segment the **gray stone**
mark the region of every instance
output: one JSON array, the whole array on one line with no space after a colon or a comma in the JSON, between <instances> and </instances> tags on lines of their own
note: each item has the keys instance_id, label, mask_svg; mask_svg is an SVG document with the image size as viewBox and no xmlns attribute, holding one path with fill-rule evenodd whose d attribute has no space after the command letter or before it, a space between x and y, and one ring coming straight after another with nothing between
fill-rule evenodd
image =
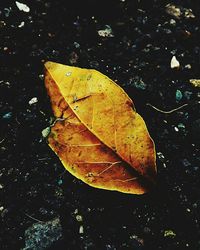
<instances>
[{"instance_id":1,"label":"gray stone","mask_svg":"<svg viewBox=\"0 0 200 250\"><path fill-rule=\"evenodd\" d=\"M25 247L21 250L41 250L46 249L51 246L53 242L57 241L61 238L62 234L62 230L59 217L54 219L43 223L44 222L35 223L31 226L25 231Z\"/></svg>"},{"instance_id":2,"label":"gray stone","mask_svg":"<svg viewBox=\"0 0 200 250\"><path fill-rule=\"evenodd\" d=\"M192 92L190 91L185 91L184 93L184 97L188 100L190 100L192 95Z\"/></svg>"}]
</instances>

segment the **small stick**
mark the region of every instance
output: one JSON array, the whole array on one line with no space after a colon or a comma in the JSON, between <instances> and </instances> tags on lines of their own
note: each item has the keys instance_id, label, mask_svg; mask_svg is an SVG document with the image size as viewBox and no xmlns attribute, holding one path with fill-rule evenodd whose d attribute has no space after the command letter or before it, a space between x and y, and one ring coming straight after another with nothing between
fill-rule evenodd
<instances>
[{"instance_id":1,"label":"small stick","mask_svg":"<svg viewBox=\"0 0 200 250\"><path fill-rule=\"evenodd\" d=\"M38 111L44 116L46 116L46 115L42 110Z\"/></svg>"},{"instance_id":2,"label":"small stick","mask_svg":"<svg viewBox=\"0 0 200 250\"><path fill-rule=\"evenodd\" d=\"M38 158L39 161L42 161L50 159L49 157L46 157L42 158Z\"/></svg>"},{"instance_id":3,"label":"small stick","mask_svg":"<svg viewBox=\"0 0 200 250\"><path fill-rule=\"evenodd\" d=\"M18 124L21 125L20 121L19 123L17 116L15 119Z\"/></svg>"},{"instance_id":4,"label":"small stick","mask_svg":"<svg viewBox=\"0 0 200 250\"><path fill-rule=\"evenodd\" d=\"M31 216L26 213L24 213L26 216L33 220L37 222L44 223L44 221L38 220L38 219Z\"/></svg>"},{"instance_id":5,"label":"small stick","mask_svg":"<svg viewBox=\"0 0 200 250\"><path fill-rule=\"evenodd\" d=\"M5 138L3 138L0 142L0 145L3 141L4 143Z\"/></svg>"},{"instance_id":6,"label":"small stick","mask_svg":"<svg viewBox=\"0 0 200 250\"><path fill-rule=\"evenodd\" d=\"M180 106L174 109L167 111L162 110L154 106L149 103L146 104L146 105L151 107L155 110L161 113L168 114L170 114L183 108L184 107L190 105L188 104L187 103Z\"/></svg>"},{"instance_id":7,"label":"small stick","mask_svg":"<svg viewBox=\"0 0 200 250\"><path fill-rule=\"evenodd\" d=\"M58 176L61 177L66 173L66 170L65 170Z\"/></svg>"}]
</instances>

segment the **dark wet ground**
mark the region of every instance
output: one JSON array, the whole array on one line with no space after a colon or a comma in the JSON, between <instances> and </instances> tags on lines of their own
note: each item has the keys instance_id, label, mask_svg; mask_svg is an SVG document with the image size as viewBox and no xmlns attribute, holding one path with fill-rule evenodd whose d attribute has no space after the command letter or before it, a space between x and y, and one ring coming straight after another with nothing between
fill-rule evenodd
<instances>
[{"instance_id":1,"label":"dark wet ground","mask_svg":"<svg viewBox=\"0 0 200 250\"><path fill-rule=\"evenodd\" d=\"M30 8L29 12L20 11L14 1L1 0L0 5L0 115L1 122L0 137L1 162L0 177L0 189L1 249L23 249L26 243L27 249L45 249L38 246L34 248L25 238L25 231L39 220L45 222L58 218L63 229L58 238L49 249L96 249L103 250L113 249L182 250L187 249L196 250L200 249L200 156L199 152L200 130L200 111L199 107L200 89L192 85L188 80L200 78L200 4L196 1L125 1L45 1L24 1ZM41 131L48 126L52 115L50 104L44 85L43 74L43 63L48 60L88 68L95 68L110 77L126 90L133 99L138 111L144 118L155 142L157 151L158 181L156 189L150 193L142 196L127 195L90 188L66 172L57 157L50 149L42 136ZM167 14L165 6L169 3L177 5L183 11L179 18ZM169 114L164 114L146 105L148 103L164 110L171 110L187 103L185 107ZM180 69L170 69L170 61L174 54L180 63ZM109 30L111 36L105 37L99 35L98 30ZM40 246L48 245L48 239L37 238ZM192 8L192 15L185 15L185 9ZM28 104L33 97L37 98L35 103ZM48 236L54 238L53 234Z\"/></svg>"}]
</instances>

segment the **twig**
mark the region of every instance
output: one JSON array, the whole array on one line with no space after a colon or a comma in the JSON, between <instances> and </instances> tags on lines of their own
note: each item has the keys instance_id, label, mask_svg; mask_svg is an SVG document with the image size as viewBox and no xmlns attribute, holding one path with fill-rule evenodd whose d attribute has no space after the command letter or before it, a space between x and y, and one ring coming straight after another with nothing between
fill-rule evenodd
<instances>
[{"instance_id":1,"label":"twig","mask_svg":"<svg viewBox=\"0 0 200 250\"><path fill-rule=\"evenodd\" d=\"M5 138L3 138L0 142L0 144L4 142Z\"/></svg>"},{"instance_id":2,"label":"twig","mask_svg":"<svg viewBox=\"0 0 200 250\"><path fill-rule=\"evenodd\" d=\"M17 116L15 119L18 124L21 125L20 121L19 123Z\"/></svg>"},{"instance_id":3,"label":"twig","mask_svg":"<svg viewBox=\"0 0 200 250\"><path fill-rule=\"evenodd\" d=\"M146 105L151 107L155 110L161 113L168 114L170 114L183 108L184 107L190 105L188 104L187 103L180 106L174 109L167 111L162 110L154 106L149 103L146 104Z\"/></svg>"},{"instance_id":4,"label":"twig","mask_svg":"<svg viewBox=\"0 0 200 250\"><path fill-rule=\"evenodd\" d=\"M38 111L44 116L46 116L46 115L42 110Z\"/></svg>"},{"instance_id":5,"label":"twig","mask_svg":"<svg viewBox=\"0 0 200 250\"><path fill-rule=\"evenodd\" d=\"M38 158L39 161L43 161L51 159L52 158L46 157L42 158Z\"/></svg>"},{"instance_id":6,"label":"twig","mask_svg":"<svg viewBox=\"0 0 200 250\"><path fill-rule=\"evenodd\" d=\"M58 176L61 177L68 171L65 170Z\"/></svg>"},{"instance_id":7,"label":"twig","mask_svg":"<svg viewBox=\"0 0 200 250\"><path fill-rule=\"evenodd\" d=\"M26 213L24 213L26 216L33 220L37 222L44 223L44 221L38 220L38 219L31 216Z\"/></svg>"}]
</instances>

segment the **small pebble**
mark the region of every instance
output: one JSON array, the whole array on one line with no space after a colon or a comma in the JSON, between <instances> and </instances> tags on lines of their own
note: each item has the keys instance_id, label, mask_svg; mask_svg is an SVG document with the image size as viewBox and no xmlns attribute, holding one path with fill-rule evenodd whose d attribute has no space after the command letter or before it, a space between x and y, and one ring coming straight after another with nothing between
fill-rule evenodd
<instances>
[{"instance_id":1,"label":"small pebble","mask_svg":"<svg viewBox=\"0 0 200 250\"><path fill-rule=\"evenodd\" d=\"M188 9L184 8L184 14L185 18L195 18L195 16L192 11L192 9Z\"/></svg>"},{"instance_id":2,"label":"small pebble","mask_svg":"<svg viewBox=\"0 0 200 250\"><path fill-rule=\"evenodd\" d=\"M182 164L186 167L190 167L191 165L191 164L185 157L182 161Z\"/></svg>"},{"instance_id":3,"label":"small pebble","mask_svg":"<svg viewBox=\"0 0 200 250\"><path fill-rule=\"evenodd\" d=\"M173 4L168 4L164 7L166 8L166 12L170 15L178 19L179 19L181 15L181 11L179 7L178 7Z\"/></svg>"},{"instance_id":4,"label":"small pebble","mask_svg":"<svg viewBox=\"0 0 200 250\"><path fill-rule=\"evenodd\" d=\"M3 115L3 119L10 119L12 116L12 112L9 112Z\"/></svg>"},{"instance_id":5,"label":"small pebble","mask_svg":"<svg viewBox=\"0 0 200 250\"><path fill-rule=\"evenodd\" d=\"M44 80L44 74L39 74L39 78L42 80Z\"/></svg>"},{"instance_id":6,"label":"small pebble","mask_svg":"<svg viewBox=\"0 0 200 250\"><path fill-rule=\"evenodd\" d=\"M82 225L79 227L79 234L83 234L84 233L84 229Z\"/></svg>"},{"instance_id":7,"label":"small pebble","mask_svg":"<svg viewBox=\"0 0 200 250\"><path fill-rule=\"evenodd\" d=\"M143 81L141 77L137 76L133 77L135 78L130 78L130 81L129 79L128 85L136 87L137 89L144 90L147 88L147 84Z\"/></svg>"},{"instance_id":8,"label":"small pebble","mask_svg":"<svg viewBox=\"0 0 200 250\"><path fill-rule=\"evenodd\" d=\"M4 8L5 17L9 17L11 10L11 8Z\"/></svg>"},{"instance_id":9,"label":"small pebble","mask_svg":"<svg viewBox=\"0 0 200 250\"><path fill-rule=\"evenodd\" d=\"M170 63L170 66L173 70L173 68L177 68L176 69L180 67L180 64L176 57L177 56L173 56Z\"/></svg>"},{"instance_id":10,"label":"small pebble","mask_svg":"<svg viewBox=\"0 0 200 250\"><path fill-rule=\"evenodd\" d=\"M177 132L180 130L176 127L174 127L174 130Z\"/></svg>"},{"instance_id":11,"label":"small pebble","mask_svg":"<svg viewBox=\"0 0 200 250\"><path fill-rule=\"evenodd\" d=\"M6 24L4 21L0 21L0 28L2 28L7 25Z\"/></svg>"},{"instance_id":12,"label":"small pebble","mask_svg":"<svg viewBox=\"0 0 200 250\"><path fill-rule=\"evenodd\" d=\"M75 209L74 214L78 214L78 209Z\"/></svg>"},{"instance_id":13,"label":"small pebble","mask_svg":"<svg viewBox=\"0 0 200 250\"><path fill-rule=\"evenodd\" d=\"M170 24L174 26L176 25L176 21L174 19L170 19Z\"/></svg>"},{"instance_id":14,"label":"small pebble","mask_svg":"<svg viewBox=\"0 0 200 250\"><path fill-rule=\"evenodd\" d=\"M170 237L174 238L176 235L176 233L174 231L170 230L165 230L164 233L164 237Z\"/></svg>"},{"instance_id":15,"label":"small pebble","mask_svg":"<svg viewBox=\"0 0 200 250\"><path fill-rule=\"evenodd\" d=\"M99 30L98 32L99 36L104 37L114 37L114 35L113 35L111 27L109 25L105 25L105 29L103 30Z\"/></svg>"},{"instance_id":16,"label":"small pebble","mask_svg":"<svg viewBox=\"0 0 200 250\"><path fill-rule=\"evenodd\" d=\"M25 23L23 20L18 26L20 28L24 27Z\"/></svg>"},{"instance_id":17,"label":"small pebble","mask_svg":"<svg viewBox=\"0 0 200 250\"><path fill-rule=\"evenodd\" d=\"M161 153L163 152L157 152L157 154L158 158L162 161L164 161L165 158L163 154Z\"/></svg>"},{"instance_id":18,"label":"small pebble","mask_svg":"<svg viewBox=\"0 0 200 250\"><path fill-rule=\"evenodd\" d=\"M163 164L163 167L166 168L167 168L167 166L164 162Z\"/></svg>"},{"instance_id":19,"label":"small pebble","mask_svg":"<svg viewBox=\"0 0 200 250\"><path fill-rule=\"evenodd\" d=\"M78 57L77 53L75 53L74 51L70 54L69 59L70 64L72 64L72 65L77 63L79 57Z\"/></svg>"},{"instance_id":20,"label":"small pebble","mask_svg":"<svg viewBox=\"0 0 200 250\"><path fill-rule=\"evenodd\" d=\"M51 129L49 128L51 127L48 127L42 130L42 135L45 139L49 134Z\"/></svg>"},{"instance_id":21,"label":"small pebble","mask_svg":"<svg viewBox=\"0 0 200 250\"><path fill-rule=\"evenodd\" d=\"M191 98L192 92L189 91L185 91L184 93L184 97L188 100L192 99Z\"/></svg>"},{"instance_id":22,"label":"small pebble","mask_svg":"<svg viewBox=\"0 0 200 250\"><path fill-rule=\"evenodd\" d=\"M191 64L187 64L186 66L185 64L185 69L191 69L192 68Z\"/></svg>"},{"instance_id":23,"label":"small pebble","mask_svg":"<svg viewBox=\"0 0 200 250\"><path fill-rule=\"evenodd\" d=\"M96 61L90 61L90 63L89 63L91 68L98 69L99 65L100 64Z\"/></svg>"},{"instance_id":24,"label":"small pebble","mask_svg":"<svg viewBox=\"0 0 200 250\"><path fill-rule=\"evenodd\" d=\"M62 185L63 182L62 179L59 179L58 181L58 185Z\"/></svg>"},{"instance_id":25,"label":"small pebble","mask_svg":"<svg viewBox=\"0 0 200 250\"><path fill-rule=\"evenodd\" d=\"M148 227L144 227L143 231L144 231L145 234L149 234L151 231L152 230Z\"/></svg>"},{"instance_id":26,"label":"small pebble","mask_svg":"<svg viewBox=\"0 0 200 250\"><path fill-rule=\"evenodd\" d=\"M179 123L178 126L178 128L183 129L185 129L185 125L183 123Z\"/></svg>"},{"instance_id":27,"label":"small pebble","mask_svg":"<svg viewBox=\"0 0 200 250\"><path fill-rule=\"evenodd\" d=\"M29 102L29 106L30 105L37 103L38 101L37 97L33 97Z\"/></svg>"},{"instance_id":28,"label":"small pebble","mask_svg":"<svg viewBox=\"0 0 200 250\"><path fill-rule=\"evenodd\" d=\"M17 1L16 2L15 1L16 5L20 11L26 12L30 12L30 8L25 4L21 3Z\"/></svg>"},{"instance_id":29,"label":"small pebble","mask_svg":"<svg viewBox=\"0 0 200 250\"><path fill-rule=\"evenodd\" d=\"M78 42L74 42L75 49L76 48L80 48L80 44Z\"/></svg>"},{"instance_id":30,"label":"small pebble","mask_svg":"<svg viewBox=\"0 0 200 250\"><path fill-rule=\"evenodd\" d=\"M184 8L181 6L177 6L173 4L170 3L165 6L166 9L165 9L167 13L177 19L181 19L179 18L183 17L187 19L191 18L195 18L195 16L192 11L192 9Z\"/></svg>"},{"instance_id":31,"label":"small pebble","mask_svg":"<svg viewBox=\"0 0 200 250\"><path fill-rule=\"evenodd\" d=\"M80 215L76 215L76 219L78 222L82 222L83 220L82 216Z\"/></svg>"},{"instance_id":32,"label":"small pebble","mask_svg":"<svg viewBox=\"0 0 200 250\"><path fill-rule=\"evenodd\" d=\"M183 96L181 91L180 90L176 90L176 100L179 101L181 100Z\"/></svg>"}]
</instances>

